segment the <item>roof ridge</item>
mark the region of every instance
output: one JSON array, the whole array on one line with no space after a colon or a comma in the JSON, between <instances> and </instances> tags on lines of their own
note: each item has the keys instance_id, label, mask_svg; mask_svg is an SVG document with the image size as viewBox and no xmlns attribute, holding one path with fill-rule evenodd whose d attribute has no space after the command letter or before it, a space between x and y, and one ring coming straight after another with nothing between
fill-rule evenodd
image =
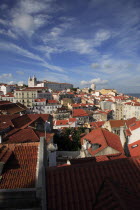
<instances>
[{"instance_id":1,"label":"roof ridge","mask_svg":"<svg viewBox=\"0 0 140 210\"><path fill-rule=\"evenodd\" d=\"M102 128L98 128L96 129L100 129L103 136L106 142L106 145L109 146L104 133L103 131L105 130Z\"/></svg>"}]
</instances>

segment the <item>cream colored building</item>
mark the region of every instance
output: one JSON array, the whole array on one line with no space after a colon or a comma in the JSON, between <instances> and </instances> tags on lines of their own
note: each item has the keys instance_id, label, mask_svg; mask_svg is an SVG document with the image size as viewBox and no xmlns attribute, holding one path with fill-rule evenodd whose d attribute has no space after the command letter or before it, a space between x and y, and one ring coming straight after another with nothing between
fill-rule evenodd
<instances>
[{"instance_id":1,"label":"cream colored building","mask_svg":"<svg viewBox=\"0 0 140 210\"><path fill-rule=\"evenodd\" d=\"M25 88L27 89L17 90L14 92L15 99L15 102L19 102L23 104L28 107L32 107L34 103L34 99L41 98L45 98L49 100L52 99L52 94L46 90L42 88Z\"/></svg>"},{"instance_id":2,"label":"cream colored building","mask_svg":"<svg viewBox=\"0 0 140 210\"><path fill-rule=\"evenodd\" d=\"M119 120L124 119L124 105L121 103L114 103L111 105L111 109L113 110L113 117L115 120Z\"/></svg>"},{"instance_id":3,"label":"cream colored building","mask_svg":"<svg viewBox=\"0 0 140 210\"><path fill-rule=\"evenodd\" d=\"M140 103L135 103L127 102L129 103L125 103L124 106L124 118L127 119L134 117L137 117L135 118L140 119Z\"/></svg>"},{"instance_id":4,"label":"cream colored building","mask_svg":"<svg viewBox=\"0 0 140 210\"><path fill-rule=\"evenodd\" d=\"M37 90L16 90L14 94L15 97L15 101L18 102L22 103L23 104L28 107L32 107L33 103L34 103L34 99L36 99L38 95Z\"/></svg>"}]
</instances>

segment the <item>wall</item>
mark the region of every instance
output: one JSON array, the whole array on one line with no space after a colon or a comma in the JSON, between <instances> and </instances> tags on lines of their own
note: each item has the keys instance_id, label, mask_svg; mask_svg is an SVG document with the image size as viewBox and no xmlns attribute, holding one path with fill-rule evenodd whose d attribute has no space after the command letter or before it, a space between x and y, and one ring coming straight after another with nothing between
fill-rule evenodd
<instances>
[{"instance_id":1,"label":"wall","mask_svg":"<svg viewBox=\"0 0 140 210\"><path fill-rule=\"evenodd\" d=\"M116 154L120 152L116 150L108 146L108 147L104 149L95 155L96 156L105 155L112 154Z\"/></svg>"},{"instance_id":2,"label":"wall","mask_svg":"<svg viewBox=\"0 0 140 210\"><path fill-rule=\"evenodd\" d=\"M80 151L57 151L56 154L57 158L59 156L63 157L62 156L72 157L70 158L75 158L80 155Z\"/></svg>"}]
</instances>

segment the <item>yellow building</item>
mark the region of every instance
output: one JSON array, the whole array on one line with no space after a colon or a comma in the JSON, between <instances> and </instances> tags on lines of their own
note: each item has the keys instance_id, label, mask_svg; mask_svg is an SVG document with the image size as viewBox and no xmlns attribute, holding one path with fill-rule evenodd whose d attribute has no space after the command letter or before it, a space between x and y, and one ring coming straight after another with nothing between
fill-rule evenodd
<instances>
[{"instance_id":1,"label":"yellow building","mask_svg":"<svg viewBox=\"0 0 140 210\"><path fill-rule=\"evenodd\" d=\"M23 104L28 107L32 107L32 105L34 101L35 98L36 100L37 96L37 90L30 90L24 89L26 90L16 90L14 94L15 98L15 101L18 102L22 103Z\"/></svg>"},{"instance_id":2,"label":"yellow building","mask_svg":"<svg viewBox=\"0 0 140 210\"><path fill-rule=\"evenodd\" d=\"M117 90L113 89L101 89L100 92L102 95L110 94L114 94L112 93L117 94Z\"/></svg>"}]
</instances>

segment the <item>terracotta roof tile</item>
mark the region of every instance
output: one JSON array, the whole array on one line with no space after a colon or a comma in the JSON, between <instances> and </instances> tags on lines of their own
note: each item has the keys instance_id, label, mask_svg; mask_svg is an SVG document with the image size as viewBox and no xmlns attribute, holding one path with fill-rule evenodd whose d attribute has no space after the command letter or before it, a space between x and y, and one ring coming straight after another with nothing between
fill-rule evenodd
<instances>
[{"instance_id":1,"label":"terracotta roof tile","mask_svg":"<svg viewBox=\"0 0 140 210\"><path fill-rule=\"evenodd\" d=\"M124 126L125 124L125 120L111 120L109 121L112 128L117 127Z\"/></svg>"},{"instance_id":2,"label":"terracotta roof tile","mask_svg":"<svg viewBox=\"0 0 140 210\"><path fill-rule=\"evenodd\" d=\"M28 117L33 121L37 120L35 119L41 118L44 122L48 120L51 115L47 114L28 114Z\"/></svg>"},{"instance_id":3,"label":"terracotta roof tile","mask_svg":"<svg viewBox=\"0 0 140 210\"><path fill-rule=\"evenodd\" d=\"M102 127L103 124L104 126L105 121L95 121L97 122L92 122L91 121L90 126L95 128Z\"/></svg>"},{"instance_id":4,"label":"terracotta roof tile","mask_svg":"<svg viewBox=\"0 0 140 210\"><path fill-rule=\"evenodd\" d=\"M99 199L99 192L101 191L101 187L106 179L108 177L116 183L117 182L121 186L130 190L130 193L126 193L122 190L119 190L122 201L126 202L130 199L129 203L132 210L133 205L133 201L135 202L134 207L139 206L140 186L139 184L140 180L140 157L135 158L126 158L114 160L98 162L98 163L94 162L90 162L73 165L66 167L47 168L47 199L48 209L59 210L76 210L74 209L81 210L94 210L93 205L101 204L98 209L105 209L110 210L106 207L108 206L112 209L114 209L114 203L119 204L119 200L108 197L112 188L108 183L103 192L101 198L103 199ZM106 197L106 204L104 198ZM134 196L130 194L132 192ZM106 187L109 189L107 191ZM97 203L98 198L99 202Z\"/></svg>"},{"instance_id":5,"label":"terracotta roof tile","mask_svg":"<svg viewBox=\"0 0 140 210\"><path fill-rule=\"evenodd\" d=\"M73 111L73 115L72 113L73 117L80 117L85 116L89 116L89 114L87 114L87 112L85 110L81 109L74 109Z\"/></svg>"},{"instance_id":6,"label":"terracotta roof tile","mask_svg":"<svg viewBox=\"0 0 140 210\"><path fill-rule=\"evenodd\" d=\"M27 128L25 129L20 130L12 135L7 139L9 140L5 142L7 143L17 143L32 142L38 142L40 138L38 137L33 129Z\"/></svg>"},{"instance_id":7,"label":"terracotta roof tile","mask_svg":"<svg viewBox=\"0 0 140 210\"><path fill-rule=\"evenodd\" d=\"M69 125L69 121L67 120L56 120L56 126L63 125Z\"/></svg>"},{"instance_id":8,"label":"terracotta roof tile","mask_svg":"<svg viewBox=\"0 0 140 210\"><path fill-rule=\"evenodd\" d=\"M133 157L134 156L139 156L140 154L140 140L136 141L134 143L128 144L128 148L131 156Z\"/></svg>"},{"instance_id":9,"label":"terracotta roof tile","mask_svg":"<svg viewBox=\"0 0 140 210\"><path fill-rule=\"evenodd\" d=\"M123 149L121 144L119 136L117 136L117 135L113 133L108 131L108 130L102 128L98 128L93 130L92 131L83 137L82 136L81 141L82 143L84 139L85 139L92 143L93 144L98 144L101 146L98 149L94 150L91 149L93 148L89 148L88 150L90 154L94 155L98 153L100 151L104 149L109 146L110 147L111 147L119 152L123 153Z\"/></svg>"},{"instance_id":10,"label":"terracotta roof tile","mask_svg":"<svg viewBox=\"0 0 140 210\"><path fill-rule=\"evenodd\" d=\"M136 129L140 128L140 121L135 121L135 122L129 125L130 132Z\"/></svg>"},{"instance_id":11,"label":"terracotta roof tile","mask_svg":"<svg viewBox=\"0 0 140 210\"><path fill-rule=\"evenodd\" d=\"M12 124L13 123L15 128L20 128L25 125L31 122L31 121L30 117L26 114L26 115L19 116L19 117L12 120Z\"/></svg>"},{"instance_id":12,"label":"terracotta roof tile","mask_svg":"<svg viewBox=\"0 0 140 210\"><path fill-rule=\"evenodd\" d=\"M8 161L4 166L4 168L2 174L2 178L0 181L0 189L7 189L26 188L30 188L35 187L36 173L37 156L38 146L28 146L18 145L13 147L13 153L11 157L10 157Z\"/></svg>"},{"instance_id":13,"label":"terracotta roof tile","mask_svg":"<svg viewBox=\"0 0 140 210\"><path fill-rule=\"evenodd\" d=\"M133 118L126 120L126 124L128 128L129 126L129 125L133 124L137 119L135 118L137 117L133 117Z\"/></svg>"}]
</instances>

